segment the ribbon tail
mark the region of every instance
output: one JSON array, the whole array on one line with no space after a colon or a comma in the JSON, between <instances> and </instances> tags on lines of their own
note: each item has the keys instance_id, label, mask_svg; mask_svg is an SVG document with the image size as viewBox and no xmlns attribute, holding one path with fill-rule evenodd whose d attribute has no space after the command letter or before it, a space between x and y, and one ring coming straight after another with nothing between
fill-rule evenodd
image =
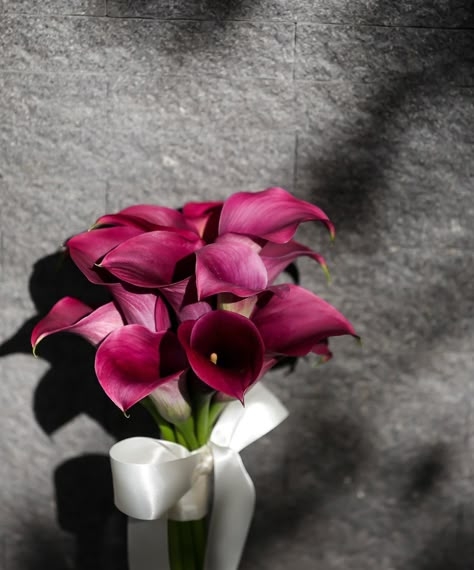
<instances>
[{"instance_id":1,"label":"ribbon tail","mask_svg":"<svg viewBox=\"0 0 474 570\"><path fill-rule=\"evenodd\" d=\"M237 570L239 565L255 507L255 489L239 455L236 451L213 444L212 448L214 460L214 490L212 510L208 536L208 548L206 554L205 570Z\"/></svg>"},{"instance_id":2,"label":"ribbon tail","mask_svg":"<svg viewBox=\"0 0 474 570\"><path fill-rule=\"evenodd\" d=\"M170 570L168 552L167 520L166 517L150 521L141 520L129 517L128 522L128 554L129 570Z\"/></svg>"}]
</instances>

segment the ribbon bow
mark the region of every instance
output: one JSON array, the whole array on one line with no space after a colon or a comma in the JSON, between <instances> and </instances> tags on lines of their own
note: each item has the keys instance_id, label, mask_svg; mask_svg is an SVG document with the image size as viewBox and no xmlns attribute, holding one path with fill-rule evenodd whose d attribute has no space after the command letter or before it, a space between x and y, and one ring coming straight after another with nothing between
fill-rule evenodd
<instances>
[{"instance_id":1,"label":"ribbon bow","mask_svg":"<svg viewBox=\"0 0 474 570\"><path fill-rule=\"evenodd\" d=\"M209 474L213 473L212 511L208 533L205 570L237 570L254 510L255 489L239 455L240 451L279 425L288 416L288 411L274 395L259 382L247 393L245 407L238 402L232 402L224 410L213 429L209 443L201 449L191 452L179 444L143 437L129 438L114 445L110 451L116 507L129 516L128 545L130 570L169 570L167 539L167 518L178 520L198 520L206 515L209 503Z\"/></svg>"}]
</instances>

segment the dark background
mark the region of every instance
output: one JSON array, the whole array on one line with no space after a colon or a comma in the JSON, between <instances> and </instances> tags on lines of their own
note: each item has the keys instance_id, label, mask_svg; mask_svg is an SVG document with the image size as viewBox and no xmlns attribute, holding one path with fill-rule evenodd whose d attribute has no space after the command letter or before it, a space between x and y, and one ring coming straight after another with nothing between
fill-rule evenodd
<instances>
[{"instance_id":1,"label":"dark background","mask_svg":"<svg viewBox=\"0 0 474 570\"><path fill-rule=\"evenodd\" d=\"M258 492L257 509L241 570L347 570L472 570L474 566L474 454L472 403L474 395L474 202L472 197L474 146L474 6L464 0L128 0L4 0L0 16L0 387L0 570L122 569L124 520L112 507L107 451L115 439L152 429L138 409L128 421L105 398L90 375L93 355L85 344L65 336L44 347L37 361L29 354L28 337L35 322L63 294L95 295L55 253L65 238L88 227L100 215L140 201L178 207L188 200L220 200L235 191L281 186L325 209L337 226L335 245L317 225L305 225L300 239L327 255L334 282L327 287L320 269L304 259L300 266L302 284L336 305L350 318L363 338L362 349L348 339L333 341L334 361L316 369L311 358L301 360L292 374L279 369L266 380L292 412L286 423L242 454Z\"/></svg>"}]
</instances>

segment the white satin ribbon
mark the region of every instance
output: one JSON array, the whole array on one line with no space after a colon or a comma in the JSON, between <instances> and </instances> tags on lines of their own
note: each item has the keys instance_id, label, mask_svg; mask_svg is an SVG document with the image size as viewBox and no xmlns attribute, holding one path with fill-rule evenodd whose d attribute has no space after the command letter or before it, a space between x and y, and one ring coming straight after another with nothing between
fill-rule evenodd
<instances>
[{"instance_id":1,"label":"white satin ribbon","mask_svg":"<svg viewBox=\"0 0 474 570\"><path fill-rule=\"evenodd\" d=\"M116 507L129 516L128 544L130 570L169 570L166 519L183 520L198 520L205 516L209 507L213 474L212 512L209 526L205 570L237 570L254 510L255 489L239 455L240 451L279 425L288 416L288 411L268 389L258 382L247 394L244 407L238 402L231 402L224 410L213 429L209 444L192 453L180 445L165 441L141 437L124 440L114 445L110 451Z\"/></svg>"}]
</instances>

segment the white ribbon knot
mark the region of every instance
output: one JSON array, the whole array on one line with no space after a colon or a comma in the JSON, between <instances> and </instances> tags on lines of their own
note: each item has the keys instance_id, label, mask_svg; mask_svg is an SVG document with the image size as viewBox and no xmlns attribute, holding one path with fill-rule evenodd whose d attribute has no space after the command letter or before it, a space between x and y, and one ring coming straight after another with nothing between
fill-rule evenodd
<instances>
[{"instance_id":1,"label":"white ribbon knot","mask_svg":"<svg viewBox=\"0 0 474 570\"><path fill-rule=\"evenodd\" d=\"M181 445L161 440L140 437L124 440L114 445L110 451L116 506L129 517L128 545L130 570L169 570L166 520L198 520L206 515L212 501L212 512L209 526L205 570L237 570L254 510L255 489L239 455L240 451L279 425L288 416L288 411L268 389L258 382L246 395L245 408L238 402L229 403L217 421L208 444L192 453Z\"/></svg>"}]
</instances>

